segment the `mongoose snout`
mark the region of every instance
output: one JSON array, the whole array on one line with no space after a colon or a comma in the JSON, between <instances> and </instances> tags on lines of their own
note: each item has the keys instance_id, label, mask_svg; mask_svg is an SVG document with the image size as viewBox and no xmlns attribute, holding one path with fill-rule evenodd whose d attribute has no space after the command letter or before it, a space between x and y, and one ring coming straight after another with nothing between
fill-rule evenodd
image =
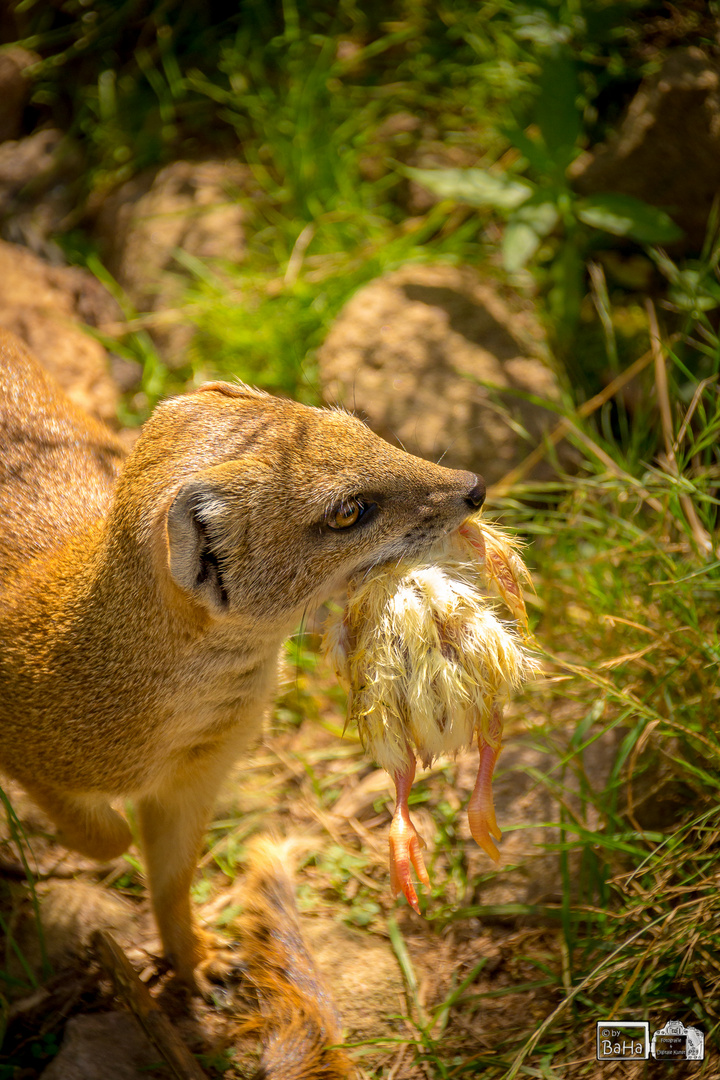
<instances>
[{"instance_id":1,"label":"mongoose snout","mask_svg":"<svg viewBox=\"0 0 720 1080\"><path fill-rule=\"evenodd\" d=\"M473 486L466 496L469 505L474 509L479 509L484 504L486 496L486 486L483 478L472 474L474 482Z\"/></svg>"}]
</instances>

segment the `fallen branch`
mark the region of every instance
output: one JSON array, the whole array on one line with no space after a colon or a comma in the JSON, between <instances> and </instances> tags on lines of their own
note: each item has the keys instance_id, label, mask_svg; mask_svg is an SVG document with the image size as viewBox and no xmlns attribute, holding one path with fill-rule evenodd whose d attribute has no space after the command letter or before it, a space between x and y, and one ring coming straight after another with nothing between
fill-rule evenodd
<instances>
[{"instance_id":1,"label":"fallen branch","mask_svg":"<svg viewBox=\"0 0 720 1080\"><path fill-rule=\"evenodd\" d=\"M112 978L117 994L133 1013L145 1033L168 1066L176 1080L207 1080L207 1076L178 1035L167 1017L156 1003L115 940L108 932L99 930L92 935L91 944L103 968Z\"/></svg>"}]
</instances>

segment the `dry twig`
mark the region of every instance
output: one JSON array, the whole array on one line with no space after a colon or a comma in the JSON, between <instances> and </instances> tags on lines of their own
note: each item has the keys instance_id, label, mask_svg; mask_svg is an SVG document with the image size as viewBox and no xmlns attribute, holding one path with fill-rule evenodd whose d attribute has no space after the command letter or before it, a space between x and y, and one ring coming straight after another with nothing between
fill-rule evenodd
<instances>
[{"instance_id":1,"label":"dry twig","mask_svg":"<svg viewBox=\"0 0 720 1080\"><path fill-rule=\"evenodd\" d=\"M92 935L91 943L102 966L112 978L117 994L133 1013L143 1030L168 1066L176 1080L207 1080L207 1076L180 1038L167 1017L156 1003L115 940L108 932L99 930Z\"/></svg>"}]
</instances>

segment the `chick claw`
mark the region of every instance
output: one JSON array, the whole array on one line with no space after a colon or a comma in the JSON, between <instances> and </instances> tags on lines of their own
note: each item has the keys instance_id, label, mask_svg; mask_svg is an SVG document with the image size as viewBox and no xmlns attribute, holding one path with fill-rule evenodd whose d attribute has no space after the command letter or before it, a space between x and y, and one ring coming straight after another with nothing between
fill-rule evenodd
<instances>
[{"instance_id":1,"label":"chick claw","mask_svg":"<svg viewBox=\"0 0 720 1080\"><path fill-rule=\"evenodd\" d=\"M499 744L495 750L478 735L478 743L480 754L480 761L475 786L469 802L467 812L471 835L475 841L495 863L499 862L500 854L492 838L499 841L502 835L497 823L494 809L492 789L492 776L500 750Z\"/></svg>"},{"instance_id":2,"label":"chick claw","mask_svg":"<svg viewBox=\"0 0 720 1080\"><path fill-rule=\"evenodd\" d=\"M396 790L396 806L391 825L389 837L390 855L390 877L391 891L395 898L401 891L414 911L420 915L418 898L410 876L410 868L413 867L422 883L429 887L430 881L421 852L427 845L417 832L410 818L408 804L408 798L415 773L415 764L413 760L405 770L394 774Z\"/></svg>"}]
</instances>

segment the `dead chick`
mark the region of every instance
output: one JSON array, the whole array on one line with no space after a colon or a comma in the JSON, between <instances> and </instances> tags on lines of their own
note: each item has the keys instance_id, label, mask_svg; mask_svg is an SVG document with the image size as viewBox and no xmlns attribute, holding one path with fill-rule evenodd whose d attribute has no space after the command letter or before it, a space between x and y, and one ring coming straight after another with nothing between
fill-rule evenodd
<instances>
[{"instance_id":1,"label":"dead chick","mask_svg":"<svg viewBox=\"0 0 720 1080\"><path fill-rule=\"evenodd\" d=\"M426 768L441 754L455 755L477 739L480 757L476 783L467 810L472 837L495 862L500 856L494 841L500 839L492 799L492 775L501 748L503 707L511 692L519 688L539 667L524 643L528 625L521 586L530 579L515 542L506 532L474 515L421 562L404 561L377 566L349 583L347 606L326 632L325 648L341 680L349 687L348 719L355 722L365 751L393 777L396 789L396 807L389 834L392 894L403 893L416 912L420 909L411 876L411 866L425 885L430 884L422 853L424 843L410 820L408 801L418 757ZM498 598L510 612L513 624L499 618Z\"/></svg>"}]
</instances>

